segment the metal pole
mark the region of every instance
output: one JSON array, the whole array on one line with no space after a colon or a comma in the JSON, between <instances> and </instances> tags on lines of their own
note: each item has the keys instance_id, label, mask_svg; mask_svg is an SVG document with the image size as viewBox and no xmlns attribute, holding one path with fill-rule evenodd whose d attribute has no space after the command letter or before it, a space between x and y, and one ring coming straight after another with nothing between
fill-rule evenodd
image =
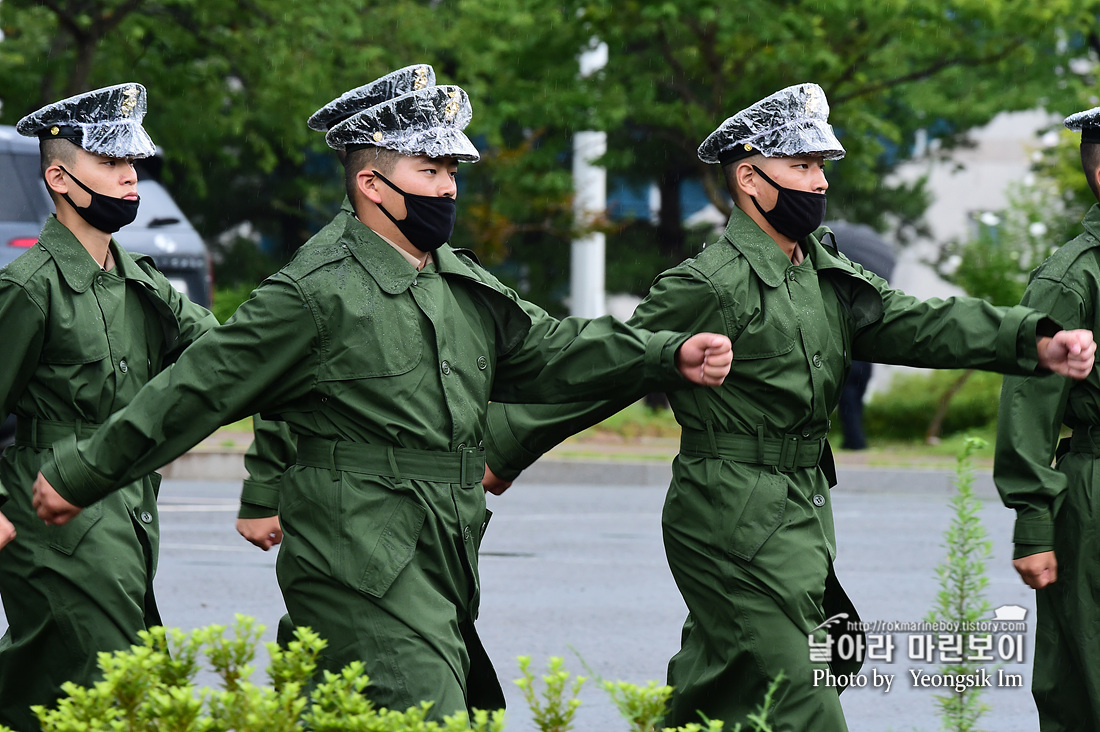
<instances>
[{"instance_id":1,"label":"metal pole","mask_svg":"<svg viewBox=\"0 0 1100 732\"><path fill-rule=\"evenodd\" d=\"M606 315L605 286L605 237L603 233L594 232L573 240L571 248L571 297L570 310L572 315L590 318ZM580 229L588 228L596 218L606 211L606 170L591 163L606 152L606 133L599 131L579 131L574 138L573 173L575 197L574 202L574 214L577 225ZM580 76L586 77L605 66L608 58L607 44L595 43L580 55Z\"/></svg>"}]
</instances>

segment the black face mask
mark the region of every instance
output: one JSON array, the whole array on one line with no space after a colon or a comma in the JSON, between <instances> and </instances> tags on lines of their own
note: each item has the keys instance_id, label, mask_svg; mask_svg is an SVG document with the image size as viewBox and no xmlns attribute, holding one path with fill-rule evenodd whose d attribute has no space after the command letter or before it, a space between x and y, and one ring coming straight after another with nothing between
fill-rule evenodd
<instances>
[{"instance_id":1,"label":"black face mask","mask_svg":"<svg viewBox=\"0 0 1100 732\"><path fill-rule=\"evenodd\" d=\"M62 196L88 224L103 232L112 234L135 220L138 211L139 199L132 200L107 196L94 191L85 185L62 166L58 167L84 190L91 195L91 203L86 207L77 207L67 193Z\"/></svg>"},{"instance_id":2,"label":"black face mask","mask_svg":"<svg viewBox=\"0 0 1100 732\"><path fill-rule=\"evenodd\" d=\"M377 171L371 171L395 191L405 197L406 217L402 220L396 220L381 204L377 205L382 211L417 249L424 252L433 252L450 238L455 224L457 212L455 199L447 197L426 196L407 193L399 188Z\"/></svg>"},{"instance_id":3,"label":"black face mask","mask_svg":"<svg viewBox=\"0 0 1100 732\"><path fill-rule=\"evenodd\" d=\"M824 220L826 211L826 194L816 193L786 188L777 184L754 164L753 169L766 181L776 189L778 194L775 206L769 211L764 211L755 197L751 197L757 209L775 230L795 241L799 241L821 226Z\"/></svg>"}]
</instances>

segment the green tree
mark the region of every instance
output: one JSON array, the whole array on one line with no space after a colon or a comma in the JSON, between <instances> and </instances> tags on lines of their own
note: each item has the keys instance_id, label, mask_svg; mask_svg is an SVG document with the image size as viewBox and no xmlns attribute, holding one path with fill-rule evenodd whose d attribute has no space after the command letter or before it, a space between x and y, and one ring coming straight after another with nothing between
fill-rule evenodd
<instances>
[{"instance_id":1,"label":"green tree","mask_svg":"<svg viewBox=\"0 0 1100 732\"><path fill-rule=\"evenodd\" d=\"M395 59L419 59L434 39L424 32L433 19L432 2L410 2L370 8L342 3L301 3L288 0L248 0L239 4L205 0L61 0L9 0L0 5L0 19L6 38L0 46L0 85L5 97L2 120L9 124L40 105L66 95L123 80L139 80L150 89L150 113L145 123L165 154L165 176L182 208L207 238L244 221L251 222L260 237L274 242L284 255L312 234L339 204L342 193L335 162L320 137L303 124L311 112L346 89L392 70Z\"/></svg>"},{"instance_id":2,"label":"green tree","mask_svg":"<svg viewBox=\"0 0 1100 732\"><path fill-rule=\"evenodd\" d=\"M932 130L944 155L998 111L1042 106L1067 111L1080 105L1089 78L1071 72L1071 60L1095 57L1093 29L1099 0L1030 2L1023 0L748 0L730 7L707 0L452 0L409 0L399 3L301 3L294 0L253 0L228 4L209 0L7 0L0 5L0 87L6 100L0 120L9 124L41 104L65 94L130 78L150 87L149 129L165 152L165 177L181 205L208 239L245 221L283 258L331 216L343 195L337 164L319 136L303 125L308 114L341 92L409 62L425 61L435 65L441 81L460 83L470 91L475 113L469 132L483 151L482 164L461 168L462 212L454 243L475 248L487 263L513 262L502 274L544 304L564 289L572 235L571 138L578 129L606 129L611 141L606 161L613 172L641 185L655 180L668 200L654 234L599 222L625 243L620 250L659 265L690 253L673 195L685 178L702 178L716 205L728 207L715 168L698 163L694 149L716 124L738 108L783 86L810 79L823 85L834 105L832 119L850 154L832 175L831 212L882 227L890 215L910 227L918 225L927 200L922 184L884 183L897 164L910 156L918 130ZM577 55L594 37L610 44L609 66L591 79L578 80Z\"/></svg>"},{"instance_id":3,"label":"green tree","mask_svg":"<svg viewBox=\"0 0 1100 732\"><path fill-rule=\"evenodd\" d=\"M606 86L598 116L606 128L614 131L612 162L619 171L646 171L656 178L692 166L691 175L702 176L714 205L729 210L717 168L697 162L695 148L721 120L752 101L794 82L814 81L824 86L832 104L831 119L849 153L831 178L830 204L835 214L883 228L888 212L910 225L917 223L927 203L922 184L886 183L885 177L911 154L918 130L931 130L940 140L943 155L965 141L966 131L989 121L997 112L1046 105L1057 110L1072 105L1081 82L1067 71L1071 58L1087 53L1083 44L1065 42L1072 33L1095 25L1096 4L1061 0L1039 4L1012 0L902 1L824 0L748 1L725 7L708 0L669 2L594 0L578 4L593 33L609 43L611 60L603 76Z\"/></svg>"},{"instance_id":4,"label":"green tree","mask_svg":"<svg viewBox=\"0 0 1100 732\"><path fill-rule=\"evenodd\" d=\"M941 248L933 265L944 279L960 287L970 296L979 297L997 306L1012 306L1020 303L1033 270L1062 244L1081 231L1080 221L1086 208L1080 188L1095 202L1081 173L1076 144L1071 151L1077 173L1072 179L1067 175L1069 152L1068 135L1061 135L1059 144L1044 153L1040 159L1044 161L1024 182L1009 185L1005 209L980 212L973 221L974 235L967 239L952 241ZM973 374L974 370L965 370L940 396L938 406L925 432L925 442L932 443L938 440L951 402Z\"/></svg>"}]
</instances>

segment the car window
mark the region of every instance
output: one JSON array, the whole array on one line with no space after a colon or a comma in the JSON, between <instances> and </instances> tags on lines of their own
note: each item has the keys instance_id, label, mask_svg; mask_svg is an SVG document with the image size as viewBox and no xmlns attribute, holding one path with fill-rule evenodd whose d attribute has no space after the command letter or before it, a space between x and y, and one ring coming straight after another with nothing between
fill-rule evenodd
<instances>
[{"instance_id":1,"label":"car window","mask_svg":"<svg viewBox=\"0 0 1100 732\"><path fill-rule=\"evenodd\" d=\"M9 153L0 153L0 191L4 191L0 198L0 221L19 221L40 223L49 212L43 192L28 190L27 184L41 184L38 169L40 164L36 155L13 155Z\"/></svg>"}]
</instances>

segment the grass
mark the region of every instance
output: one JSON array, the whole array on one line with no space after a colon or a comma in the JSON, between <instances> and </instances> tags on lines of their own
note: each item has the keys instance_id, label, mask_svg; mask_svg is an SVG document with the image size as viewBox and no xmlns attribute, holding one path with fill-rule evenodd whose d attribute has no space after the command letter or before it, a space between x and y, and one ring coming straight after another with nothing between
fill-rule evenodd
<instances>
[{"instance_id":1,"label":"grass","mask_svg":"<svg viewBox=\"0 0 1100 732\"><path fill-rule=\"evenodd\" d=\"M603 459L633 461L642 460L669 461L677 454L680 429L670 410L651 410L639 401L607 420L568 439L552 451L553 456L564 459ZM936 445L927 445L918 440L880 439L868 433L869 449L861 451L840 451L841 435L838 420L834 419L830 439L838 462L882 466L953 466L968 436L980 437L992 445L995 438L995 425L989 425L946 436ZM992 465L993 449L989 447L974 456L974 463L979 466Z\"/></svg>"},{"instance_id":2,"label":"grass","mask_svg":"<svg viewBox=\"0 0 1100 732\"><path fill-rule=\"evenodd\" d=\"M551 455L559 459L669 462L678 452L680 429L670 410L652 410L639 401L602 422L571 437L552 450ZM869 449L857 452L840 450L841 437L838 420L834 419L830 439L838 463L901 467L926 467L953 466L967 436L980 437L992 445L995 439L995 427L991 425L946 436L937 445L926 445L918 440L880 439L868 433ZM251 440L239 433L251 433L251 418L246 418L220 429L212 438L213 449L246 450ZM993 451L991 446L974 456L975 466L984 467L992 464Z\"/></svg>"}]
</instances>

